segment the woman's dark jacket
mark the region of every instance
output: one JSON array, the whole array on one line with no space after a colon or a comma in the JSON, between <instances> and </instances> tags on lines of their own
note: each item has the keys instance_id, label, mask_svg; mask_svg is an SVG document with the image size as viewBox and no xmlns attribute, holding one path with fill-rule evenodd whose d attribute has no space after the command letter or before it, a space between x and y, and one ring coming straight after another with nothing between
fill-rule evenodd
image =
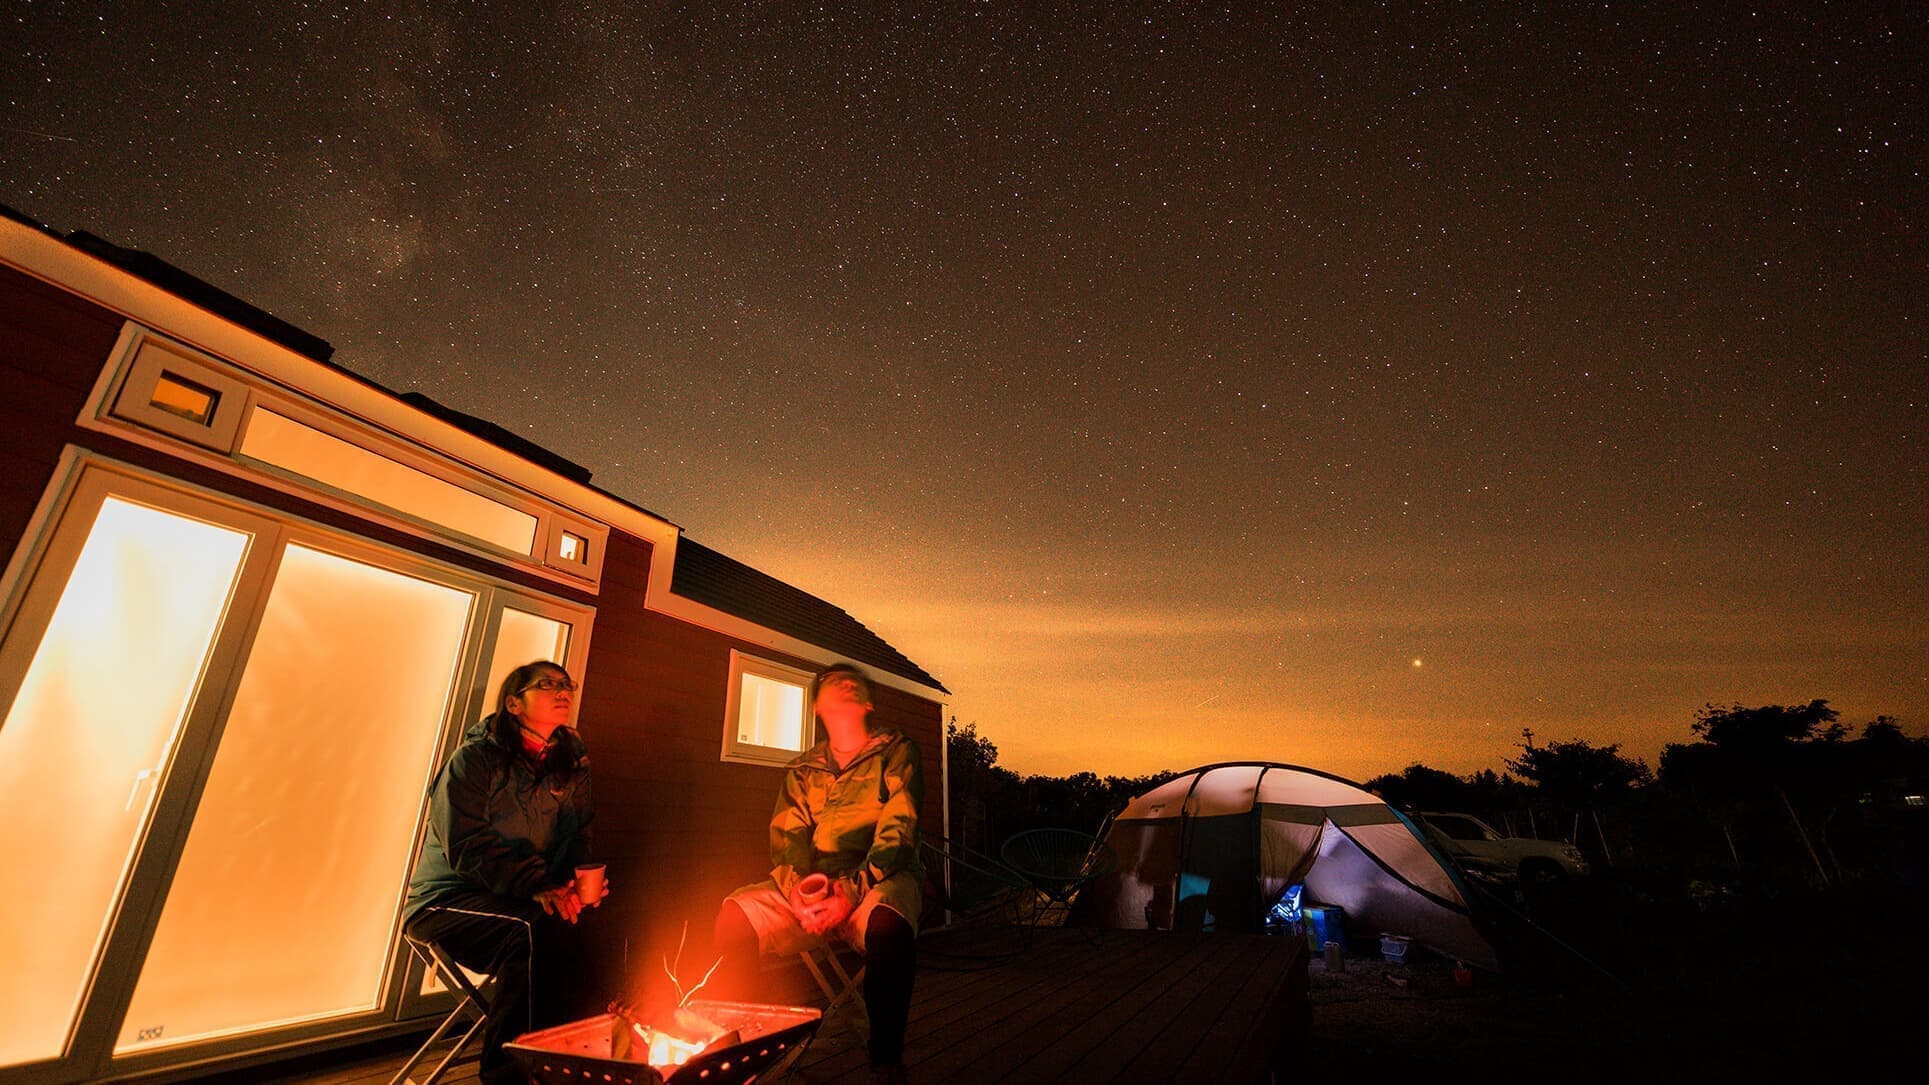
<instances>
[{"instance_id":1,"label":"woman's dark jacket","mask_svg":"<svg viewBox=\"0 0 1929 1085\"><path fill-rule=\"evenodd\" d=\"M575 866L588 861L592 808L588 752L573 729L559 728L552 737L544 763L561 766L547 775L521 749L514 720L502 727L494 715L473 725L430 786L429 832L409 885L404 917L410 918L442 899L478 890L526 901L542 890L568 883Z\"/></svg>"}]
</instances>

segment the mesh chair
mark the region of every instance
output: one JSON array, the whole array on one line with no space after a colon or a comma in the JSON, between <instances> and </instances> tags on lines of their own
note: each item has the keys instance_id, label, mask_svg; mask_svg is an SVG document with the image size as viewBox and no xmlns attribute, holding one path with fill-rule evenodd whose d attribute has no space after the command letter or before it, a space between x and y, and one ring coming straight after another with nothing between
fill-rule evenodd
<instances>
[{"instance_id":1,"label":"mesh chair","mask_svg":"<svg viewBox=\"0 0 1929 1085\"><path fill-rule=\"evenodd\" d=\"M1021 913L1025 897L1031 893L1030 884L1023 875L996 859L973 851L945 838L925 833L919 844L931 861L936 877L926 882L949 913L955 926L988 922L1015 923Z\"/></svg>"},{"instance_id":2,"label":"mesh chair","mask_svg":"<svg viewBox=\"0 0 1929 1085\"><path fill-rule=\"evenodd\" d=\"M1049 925L1062 925L1078 892L1088 883L1112 871L1117 861L1115 852L1106 842L1089 834L1070 829L1040 828L1018 833L1007 840L1000 851L1001 862L1019 875L1037 896L1027 929L1027 937L1050 916L1057 920Z\"/></svg>"}]
</instances>

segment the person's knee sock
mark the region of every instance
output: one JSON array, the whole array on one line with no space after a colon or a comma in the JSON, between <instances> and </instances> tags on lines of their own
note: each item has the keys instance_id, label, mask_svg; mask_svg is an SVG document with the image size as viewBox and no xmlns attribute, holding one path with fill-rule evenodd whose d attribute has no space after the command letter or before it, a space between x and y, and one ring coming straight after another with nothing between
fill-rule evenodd
<instances>
[{"instance_id":1,"label":"person's knee sock","mask_svg":"<svg viewBox=\"0 0 1929 1085\"><path fill-rule=\"evenodd\" d=\"M719 909L713 929L710 960L721 960L705 989L705 996L740 1000L748 997L758 965L760 949L756 933L742 909L727 900Z\"/></svg>"},{"instance_id":2,"label":"person's knee sock","mask_svg":"<svg viewBox=\"0 0 1929 1085\"><path fill-rule=\"evenodd\" d=\"M865 932L865 962L864 995L870 1021L869 1055L873 1065L888 1065L901 1062L915 971L916 933L901 916L886 907L872 909Z\"/></svg>"}]
</instances>

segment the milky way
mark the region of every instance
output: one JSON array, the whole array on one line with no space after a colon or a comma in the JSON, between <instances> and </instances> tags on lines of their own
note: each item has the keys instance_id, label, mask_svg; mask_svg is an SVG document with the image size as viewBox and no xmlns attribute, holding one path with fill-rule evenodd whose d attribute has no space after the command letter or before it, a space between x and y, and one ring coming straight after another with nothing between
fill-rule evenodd
<instances>
[{"instance_id":1,"label":"milky way","mask_svg":"<svg viewBox=\"0 0 1929 1085\"><path fill-rule=\"evenodd\" d=\"M1023 771L1136 773L1224 758L1272 758L1363 777L1417 760L1457 771L1498 765L1521 733L1619 743L1649 759L1706 702L1785 703L1828 697L1854 723L1882 712L1929 724L1922 229L1925 21L1895 5L1450 5L1423 15L1353 2L1212 13L1193 5L1106 5L1042 22L1030 5L511 5L13 5L0 24L0 201L44 222L148 250L333 342L343 365L515 428L706 542L848 608L953 688L952 705Z\"/></svg>"}]
</instances>

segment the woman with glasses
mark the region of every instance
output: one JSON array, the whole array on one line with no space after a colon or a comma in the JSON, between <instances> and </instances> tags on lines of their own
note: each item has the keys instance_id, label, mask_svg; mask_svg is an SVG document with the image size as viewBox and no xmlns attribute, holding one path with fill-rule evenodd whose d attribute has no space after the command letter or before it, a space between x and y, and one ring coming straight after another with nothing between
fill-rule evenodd
<instances>
[{"instance_id":1,"label":"woman with glasses","mask_svg":"<svg viewBox=\"0 0 1929 1085\"><path fill-rule=\"evenodd\" d=\"M467 969L497 977L479 1072L485 1085L522 1080L500 1046L523 1031L565 1021L590 1006L571 994L566 979L577 953L573 929L587 907L576 892L573 871L588 860L592 811L588 752L569 723L577 686L562 666L541 660L514 669L500 685L493 713L472 726L431 785L428 836L412 877L405 909L405 929L411 937L437 945Z\"/></svg>"}]
</instances>

